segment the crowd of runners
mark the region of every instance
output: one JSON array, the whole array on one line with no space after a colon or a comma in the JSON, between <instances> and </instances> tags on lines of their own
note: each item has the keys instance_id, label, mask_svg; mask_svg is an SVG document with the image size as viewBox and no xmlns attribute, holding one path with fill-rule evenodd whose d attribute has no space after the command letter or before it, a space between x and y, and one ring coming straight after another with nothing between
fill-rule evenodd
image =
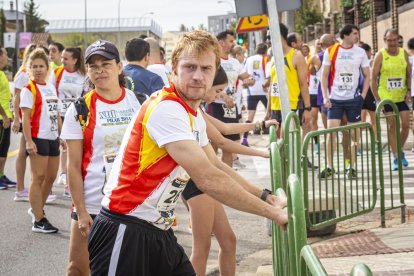
<instances>
[{"instance_id":1,"label":"crowd of runners","mask_svg":"<svg viewBox=\"0 0 414 276\"><path fill-rule=\"evenodd\" d=\"M287 225L286 202L240 176L236 171L246 168L237 155L269 157L269 153L249 146L248 136L251 132L261 134L274 124L280 138L282 118L279 87L269 39L256 45L255 53L247 58L245 48L235 45L235 34L228 30L214 36L204 31L192 31L182 35L173 52L170 63L166 63L164 50L154 38L144 37L130 39L125 46L125 63L116 46L111 41L99 40L89 45L85 51L55 42L46 47L31 44L26 47L22 65L14 77L14 91L10 91L5 73L0 72L0 114L2 118L0 152L0 189L16 188L14 201L28 201L32 232L53 233L60 231L50 221L54 218L45 214L45 205L57 199L52 187L54 182L65 186L63 196L72 200L69 252L67 275L205 275L212 233L220 246L219 267L221 275L236 275L236 236L231 227L222 204L271 219L282 227ZM388 99L398 106L401 122L401 147L406 142L409 131L409 103L414 102L411 92L413 58L403 49L398 32L390 28L384 35L385 47L373 56L370 46L359 41L359 28L348 24L340 30L340 43L329 33L316 40L314 54L298 33L289 33L287 27L280 23L281 41L291 110L297 111L300 117L303 135L318 128L318 117L320 113L325 129L365 121L367 112L375 128L374 111L379 100ZM175 207L180 197L190 212L189 227L193 235L192 253L189 259L176 239L172 229L176 223ZM9 179L4 171L12 131L21 136L16 161L16 182ZM360 137L355 134L347 139L351 150L347 155L347 177L359 177L355 163ZM322 179L335 174L332 158L335 147L327 147L328 167L318 168L308 160L306 166L318 171ZM390 142L394 157L393 169L398 169L396 140L392 130ZM256 111L260 103L264 106L266 116L255 121ZM24 183L27 157L30 163L31 183ZM0 54L0 68L7 66L7 52L2 48ZM414 55L414 39L410 39L406 46ZM319 154L322 150L316 138L313 150ZM326 142L335 145L336 136L331 135ZM408 164L403 153L402 165L407 168ZM388 105L383 112L393 112ZM248 117L242 117L246 108ZM396 123L391 121L391 130Z\"/></svg>"}]
</instances>

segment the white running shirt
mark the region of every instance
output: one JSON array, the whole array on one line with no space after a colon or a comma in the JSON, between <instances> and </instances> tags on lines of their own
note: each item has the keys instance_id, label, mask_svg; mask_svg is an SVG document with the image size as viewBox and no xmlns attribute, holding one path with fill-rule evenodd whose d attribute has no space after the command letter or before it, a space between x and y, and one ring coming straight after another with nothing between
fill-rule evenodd
<instances>
[{"instance_id":1,"label":"white running shirt","mask_svg":"<svg viewBox=\"0 0 414 276\"><path fill-rule=\"evenodd\" d=\"M332 85L330 88L331 93L330 95L330 99L339 100L350 100L355 98L357 89L359 84L360 70L362 68L369 68L369 60L364 50L354 44L352 48L344 48L341 46L338 47L338 52L336 57L331 64L330 55L328 49L324 52L323 65L331 66L333 81Z\"/></svg>"},{"instance_id":2,"label":"white running shirt","mask_svg":"<svg viewBox=\"0 0 414 276\"><path fill-rule=\"evenodd\" d=\"M265 60L263 56L259 54L248 57L247 59L243 70L255 78L255 83L254 85L249 87L248 90L249 95L254 96L263 96L267 95L266 91L263 89L263 85L265 81L265 70L266 64L264 64Z\"/></svg>"},{"instance_id":3,"label":"white running shirt","mask_svg":"<svg viewBox=\"0 0 414 276\"><path fill-rule=\"evenodd\" d=\"M110 173L112 162L119 150L127 126L139 109L140 105L136 97L132 91L125 89L120 98L114 101L109 101L101 97L96 92L96 97L91 99L90 114L95 120L91 120L84 133L79 122L74 118L77 114L75 106L71 105L67 111L63 125L61 134L61 138L67 140L84 140L84 150L82 164L82 173L84 185L84 196L85 206L89 214L98 214L101 208L101 203L103 196L102 190L106 180Z\"/></svg>"}]
</instances>

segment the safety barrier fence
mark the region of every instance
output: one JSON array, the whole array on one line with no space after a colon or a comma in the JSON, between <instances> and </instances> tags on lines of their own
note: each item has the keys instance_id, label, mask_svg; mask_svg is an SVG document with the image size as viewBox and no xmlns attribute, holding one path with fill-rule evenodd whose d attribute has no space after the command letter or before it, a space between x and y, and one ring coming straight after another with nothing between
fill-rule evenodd
<instances>
[{"instance_id":1,"label":"safety barrier fence","mask_svg":"<svg viewBox=\"0 0 414 276\"><path fill-rule=\"evenodd\" d=\"M275 276L298 275L296 276L308 275L323 276L328 275L312 248L307 244L306 225L302 189L298 175L292 174L288 177L287 192L287 200L288 224L286 232L278 226L273 225L273 273ZM372 275L368 267L363 264L357 264L352 270L351 275ZM271 185L277 196L286 198L286 193L275 180ZM271 155L277 155L276 147L276 143L272 142Z\"/></svg>"},{"instance_id":2,"label":"safety barrier fence","mask_svg":"<svg viewBox=\"0 0 414 276\"><path fill-rule=\"evenodd\" d=\"M369 123L360 123L333 128L310 132L304 137L302 152L302 160L309 160L311 164L310 168L306 165L302 166L302 181L307 222L310 229L315 230L370 212L375 208L377 194L375 142L373 129ZM315 141L319 141L319 151L308 150L309 146L314 149ZM342 137L341 142L338 138L340 133Z\"/></svg>"},{"instance_id":3,"label":"safety barrier fence","mask_svg":"<svg viewBox=\"0 0 414 276\"><path fill-rule=\"evenodd\" d=\"M404 185L402 167L403 169L402 158L402 152L400 140L400 124L398 108L394 103L389 100L383 100L378 105L376 109L376 130L377 144L379 164L380 193L381 223L382 227L385 227L385 212L391 210L401 208L401 222L405 223L406 206L404 196ZM388 142L384 143L382 135L383 131L382 126L385 126L386 141L391 141L391 133L394 133L396 143L395 150L397 155L398 169L399 170L393 171L394 155L391 144ZM382 108L387 104L392 108L392 112L384 113ZM389 177L385 179L384 163L388 163L389 171L388 170ZM383 120L385 124L380 125ZM387 201L386 198L390 198ZM385 187L387 184L388 188Z\"/></svg>"}]
</instances>

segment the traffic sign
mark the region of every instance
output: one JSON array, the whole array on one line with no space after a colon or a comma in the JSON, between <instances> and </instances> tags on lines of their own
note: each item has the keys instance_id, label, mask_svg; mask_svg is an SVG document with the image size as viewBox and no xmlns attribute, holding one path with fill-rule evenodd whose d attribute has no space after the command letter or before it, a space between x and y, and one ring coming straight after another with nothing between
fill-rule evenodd
<instances>
[{"instance_id":1,"label":"traffic sign","mask_svg":"<svg viewBox=\"0 0 414 276\"><path fill-rule=\"evenodd\" d=\"M268 26L268 19L267 15L263 14L264 15L260 15L245 17L240 18L235 32L240 33L255 31L263 29L266 29Z\"/></svg>"}]
</instances>

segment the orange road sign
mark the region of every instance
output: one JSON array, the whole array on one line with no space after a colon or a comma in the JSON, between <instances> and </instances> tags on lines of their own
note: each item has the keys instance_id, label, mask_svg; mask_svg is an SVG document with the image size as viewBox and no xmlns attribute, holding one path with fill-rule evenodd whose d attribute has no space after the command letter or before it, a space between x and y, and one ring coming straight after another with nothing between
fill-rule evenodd
<instances>
[{"instance_id":1,"label":"orange road sign","mask_svg":"<svg viewBox=\"0 0 414 276\"><path fill-rule=\"evenodd\" d=\"M255 31L267 28L268 26L268 19L267 15L263 14L264 15L259 15L247 17L244 17L240 18L237 27L236 31L237 33L241 33Z\"/></svg>"}]
</instances>

